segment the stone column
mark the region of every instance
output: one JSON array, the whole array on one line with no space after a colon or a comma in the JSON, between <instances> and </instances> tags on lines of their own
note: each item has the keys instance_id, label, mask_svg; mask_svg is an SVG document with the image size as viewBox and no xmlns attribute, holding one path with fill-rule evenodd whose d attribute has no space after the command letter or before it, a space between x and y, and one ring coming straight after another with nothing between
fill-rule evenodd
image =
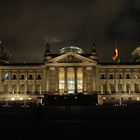
<instances>
[{"instance_id":1,"label":"stone column","mask_svg":"<svg viewBox=\"0 0 140 140\"><path fill-rule=\"evenodd\" d=\"M126 93L126 89L125 76L125 71L123 69L123 86L122 84L123 88L123 92Z\"/></svg>"},{"instance_id":2,"label":"stone column","mask_svg":"<svg viewBox=\"0 0 140 140\"><path fill-rule=\"evenodd\" d=\"M64 85L65 83L64 90L64 91L67 95L68 89L67 85L68 87L67 82L67 75L68 71L66 67L64 69Z\"/></svg>"},{"instance_id":3,"label":"stone column","mask_svg":"<svg viewBox=\"0 0 140 140\"><path fill-rule=\"evenodd\" d=\"M81 68L82 76L82 94L84 91L84 68Z\"/></svg>"},{"instance_id":4,"label":"stone column","mask_svg":"<svg viewBox=\"0 0 140 140\"><path fill-rule=\"evenodd\" d=\"M87 93L85 92L87 92L86 85L86 68L83 68L83 92Z\"/></svg>"},{"instance_id":5,"label":"stone column","mask_svg":"<svg viewBox=\"0 0 140 140\"><path fill-rule=\"evenodd\" d=\"M118 80L118 92L122 94L123 89L121 89L122 81L121 83L120 73L122 75L120 72L119 74L118 77L119 75ZM122 86L122 88L123 88L123 87Z\"/></svg>"},{"instance_id":6,"label":"stone column","mask_svg":"<svg viewBox=\"0 0 140 140\"><path fill-rule=\"evenodd\" d=\"M21 72L17 71L17 91L15 92L19 93L20 86L19 88L20 84L20 80L18 79L20 79L19 75L20 77L20 73Z\"/></svg>"},{"instance_id":7,"label":"stone column","mask_svg":"<svg viewBox=\"0 0 140 140\"><path fill-rule=\"evenodd\" d=\"M55 90L58 95L59 89L59 68L55 68L56 72L56 84L55 82L56 86Z\"/></svg>"},{"instance_id":8,"label":"stone column","mask_svg":"<svg viewBox=\"0 0 140 140\"><path fill-rule=\"evenodd\" d=\"M77 67L75 67L74 70L75 83L75 93L77 94L78 91L77 86Z\"/></svg>"},{"instance_id":9,"label":"stone column","mask_svg":"<svg viewBox=\"0 0 140 140\"><path fill-rule=\"evenodd\" d=\"M9 87L8 92L12 93L12 71L9 71L9 85L8 89Z\"/></svg>"},{"instance_id":10,"label":"stone column","mask_svg":"<svg viewBox=\"0 0 140 140\"><path fill-rule=\"evenodd\" d=\"M131 71L131 76L130 74L131 78L131 82L130 89L131 87L131 91L133 94L135 90L134 89L134 74L132 70Z\"/></svg>"},{"instance_id":11,"label":"stone column","mask_svg":"<svg viewBox=\"0 0 140 140\"><path fill-rule=\"evenodd\" d=\"M36 89L35 90L36 84L36 71L34 69L33 76L33 86L32 93L35 93Z\"/></svg>"},{"instance_id":12,"label":"stone column","mask_svg":"<svg viewBox=\"0 0 140 140\"><path fill-rule=\"evenodd\" d=\"M114 80L115 92L118 93L119 89L118 91L119 81L119 72L116 68L114 71Z\"/></svg>"},{"instance_id":13,"label":"stone column","mask_svg":"<svg viewBox=\"0 0 140 140\"><path fill-rule=\"evenodd\" d=\"M46 91L46 77L47 75L46 68L44 68L42 74L42 92L45 93Z\"/></svg>"},{"instance_id":14,"label":"stone column","mask_svg":"<svg viewBox=\"0 0 140 140\"><path fill-rule=\"evenodd\" d=\"M95 83L96 86L95 89L98 94L101 90L101 86L100 73L100 69L96 67L96 71L95 72L96 76Z\"/></svg>"},{"instance_id":15,"label":"stone column","mask_svg":"<svg viewBox=\"0 0 140 140\"><path fill-rule=\"evenodd\" d=\"M24 81L25 79L25 94L27 94L28 88L28 77L27 79L28 72L26 70L25 75L24 79L25 77Z\"/></svg>"},{"instance_id":16,"label":"stone column","mask_svg":"<svg viewBox=\"0 0 140 140\"><path fill-rule=\"evenodd\" d=\"M107 85L107 93L111 92L110 91L109 78L109 71L106 71L106 75Z\"/></svg>"},{"instance_id":17,"label":"stone column","mask_svg":"<svg viewBox=\"0 0 140 140\"><path fill-rule=\"evenodd\" d=\"M96 87L95 82L96 84L96 71L94 66L93 68L93 92L96 92Z\"/></svg>"},{"instance_id":18,"label":"stone column","mask_svg":"<svg viewBox=\"0 0 140 140\"><path fill-rule=\"evenodd\" d=\"M49 68L47 68L46 71L46 91L48 94L49 90Z\"/></svg>"}]
</instances>

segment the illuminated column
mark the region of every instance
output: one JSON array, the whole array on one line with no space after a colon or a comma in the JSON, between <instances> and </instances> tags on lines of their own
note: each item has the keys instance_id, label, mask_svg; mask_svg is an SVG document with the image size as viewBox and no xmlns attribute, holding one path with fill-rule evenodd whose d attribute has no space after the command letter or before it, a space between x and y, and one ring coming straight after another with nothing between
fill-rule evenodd
<instances>
[{"instance_id":1,"label":"illuminated column","mask_svg":"<svg viewBox=\"0 0 140 140\"><path fill-rule=\"evenodd\" d=\"M95 83L96 86L95 89L97 93L101 91L101 87L100 74L100 69L96 67L95 76L96 76Z\"/></svg>"},{"instance_id":2,"label":"illuminated column","mask_svg":"<svg viewBox=\"0 0 140 140\"><path fill-rule=\"evenodd\" d=\"M55 91L56 91L58 95L59 89L59 68L55 68L56 72L56 84L55 82L56 86Z\"/></svg>"},{"instance_id":3,"label":"illuminated column","mask_svg":"<svg viewBox=\"0 0 140 140\"><path fill-rule=\"evenodd\" d=\"M28 89L28 79L27 78L28 72L26 70L24 79L25 81L25 95L27 93Z\"/></svg>"},{"instance_id":4,"label":"illuminated column","mask_svg":"<svg viewBox=\"0 0 140 140\"><path fill-rule=\"evenodd\" d=\"M96 72L94 66L93 69L93 92L97 91L96 90L96 84L95 86L96 80Z\"/></svg>"},{"instance_id":5,"label":"illuminated column","mask_svg":"<svg viewBox=\"0 0 140 140\"><path fill-rule=\"evenodd\" d=\"M110 91L109 78L109 72L107 70L106 75L107 87L107 93L111 92Z\"/></svg>"},{"instance_id":6,"label":"illuminated column","mask_svg":"<svg viewBox=\"0 0 140 140\"><path fill-rule=\"evenodd\" d=\"M9 71L9 82L10 80L9 85L9 92L13 93L12 92L12 73L13 72Z\"/></svg>"},{"instance_id":7,"label":"illuminated column","mask_svg":"<svg viewBox=\"0 0 140 140\"><path fill-rule=\"evenodd\" d=\"M82 94L84 91L84 68L81 69L82 75Z\"/></svg>"},{"instance_id":8,"label":"illuminated column","mask_svg":"<svg viewBox=\"0 0 140 140\"><path fill-rule=\"evenodd\" d=\"M123 92L125 93L126 92L126 88L125 77L125 71L123 71Z\"/></svg>"},{"instance_id":9,"label":"illuminated column","mask_svg":"<svg viewBox=\"0 0 140 140\"><path fill-rule=\"evenodd\" d=\"M86 68L83 68L83 92L87 92L86 85Z\"/></svg>"},{"instance_id":10,"label":"illuminated column","mask_svg":"<svg viewBox=\"0 0 140 140\"><path fill-rule=\"evenodd\" d=\"M82 84L82 89L84 94L84 68L83 66L82 71L83 76L82 79L83 83Z\"/></svg>"},{"instance_id":11,"label":"illuminated column","mask_svg":"<svg viewBox=\"0 0 140 140\"><path fill-rule=\"evenodd\" d=\"M17 75L17 91L15 92L19 93L19 84L20 86L19 82L21 82L19 80L20 72L18 70Z\"/></svg>"},{"instance_id":12,"label":"illuminated column","mask_svg":"<svg viewBox=\"0 0 140 140\"><path fill-rule=\"evenodd\" d=\"M47 73L46 78L46 91L48 94L49 90L49 68L46 69L46 75Z\"/></svg>"},{"instance_id":13,"label":"illuminated column","mask_svg":"<svg viewBox=\"0 0 140 140\"><path fill-rule=\"evenodd\" d=\"M83 81L83 68L79 67L81 68L77 69L77 87L78 93L81 92L79 93L83 93L83 86L84 88Z\"/></svg>"},{"instance_id":14,"label":"illuminated column","mask_svg":"<svg viewBox=\"0 0 140 140\"><path fill-rule=\"evenodd\" d=\"M33 87L32 92L35 93L36 80L36 71L34 71L33 76Z\"/></svg>"},{"instance_id":15,"label":"illuminated column","mask_svg":"<svg viewBox=\"0 0 140 140\"><path fill-rule=\"evenodd\" d=\"M46 78L45 76L46 84L46 91L44 91L48 93L48 68L46 68Z\"/></svg>"},{"instance_id":16,"label":"illuminated column","mask_svg":"<svg viewBox=\"0 0 140 140\"><path fill-rule=\"evenodd\" d=\"M67 89L68 91L67 86L67 71L68 73L66 66L64 69L64 77L65 83L64 81L65 87L64 86L64 91L67 95Z\"/></svg>"},{"instance_id":17,"label":"illuminated column","mask_svg":"<svg viewBox=\"0 0 140 140\"><path fill-rule=\"evenodd\" d=\"M119 76L119 72L116 71L118 70L114 70L114 80L115 90L116 94L118 91L119 79L118 80Z\"/></svg>"},{"instance_id":18,"label":"illuminated column","mask_svg":"<svg viewBox=\"0 0 140 140\"><path fill-rule=\"evenodd\" d=\"M75 83L75 93L77 93L77 67L75 67L74 70Z\"/></svg>"},{"instance_id":19,"label":"illuminated column","mask_svg":"<svg viewBox=\"0 0 140 140\"><path fill-rule=\"evenodd\" d=\"M46 91L46 84L47 78L46 80L47 74L46 68L43 69L41 80L42 82L42 87L41 91L45 93Z\"/></svg>"},{"instance_id":20,"label":"illuminated column","mask_svg":"<svg viewBox=\"0 0 140 140\"><path fill-rule=\"evenodd\" d=\"M131 72L131 87L130 85L131 89L131 91L133 94L135 90L134 89L134 75L132 70Z\"/></svg>"}]
</instances>

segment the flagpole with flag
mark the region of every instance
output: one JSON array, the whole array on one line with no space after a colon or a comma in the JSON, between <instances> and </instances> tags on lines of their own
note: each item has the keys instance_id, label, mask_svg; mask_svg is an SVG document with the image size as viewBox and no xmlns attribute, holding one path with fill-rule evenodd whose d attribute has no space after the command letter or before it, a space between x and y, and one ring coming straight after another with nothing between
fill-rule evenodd
<instances>
[{"instance_id":1,"label":"flagpole with flag","mask_svg":"<svg viewBox=\"0 0 140 140\"><path fill-rule=\"evenodd\" d=\"M119 53L118 44L118 40L116 38L115 48L113 53L112 58L114 61L114 62L118 62L119 60Z\"/></svg>"},{"instance_id":2,"label":"flagpole with flag","mask_svg":"<svg viewBox=\"0 0 140 140\"><path fill-rule=\"evenodd\" d=\"M120 63L119 54L119 47L118 40L117 37L115 43L115 47L112 57L113 61L117 64L116 67L116 71L117 71L119 67L119 61ZM118 79L119 77L118 81L119 79L118 84L118 94L120 95L119 99L119 103L120 107L122 104L122 100L120 90L120 75L117 76L119 76ZM120 71L118 71L118 72L119 72Z\"/></svg>"}]
</instances>

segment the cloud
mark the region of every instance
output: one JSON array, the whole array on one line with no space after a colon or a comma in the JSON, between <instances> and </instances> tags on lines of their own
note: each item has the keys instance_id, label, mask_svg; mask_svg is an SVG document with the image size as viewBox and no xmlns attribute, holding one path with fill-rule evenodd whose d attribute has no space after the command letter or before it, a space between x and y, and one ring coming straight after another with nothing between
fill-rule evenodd
<instances>
[{"instance_id":1,"label":"cloud","mask_svg":"<svg viewBox=\"0 0 140 140\"><path fill-rule=\"evenodd\" d=\"M0 16L1 20L0 24L1 30L1 34L7 41L7 45L8 49L18 57L23 56L18 59L23 60L24 55L28 54L32 52L32 56L29 58L31 61L32 57L39 59L43 54L43 50L45 46L46 40L50 42L52 49L55 53L59 51L60 48L70 45L76 45L82 48L87 52L90 52L91 44L95 42L101 60L109 60L112 54L111 52L113 48L112 47L116 32L120 37L120 41L123 45L127 44L130 50L135 47L128 45L134 43L138 40L138 34L140 33L139 26L139 19L140 5L139 1L135 0L133 2L130 0L73 0L69 1L65 0L16 0L11 1L9 0L0 0ZM107 52L102 54L103 50L110 50ZM125 55L126 56L130 55L127 52ZM122 55L125 51L123 50ZM127 41L127 43L123 42Z\"/></svg>"}]
</instances>

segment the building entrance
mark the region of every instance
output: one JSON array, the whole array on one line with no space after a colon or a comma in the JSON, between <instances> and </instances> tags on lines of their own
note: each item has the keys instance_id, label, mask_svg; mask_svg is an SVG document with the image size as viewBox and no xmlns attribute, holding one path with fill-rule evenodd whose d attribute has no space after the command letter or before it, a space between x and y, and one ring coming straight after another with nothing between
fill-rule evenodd
<instances>
[{"instance_id":1,"label":"building entrance","mask_svg":"<svg viewBox=\"0 0 140 140\"><path fill-rule=\"evenodd\" d=\"M81 68L74 70L76 69L70 68L66 68L68 69L60 69L59 74L59 93L62 94L74 94L76 93L83 92L83 76L82 69L79 69Z\"/></svg>"}]
</instances>

